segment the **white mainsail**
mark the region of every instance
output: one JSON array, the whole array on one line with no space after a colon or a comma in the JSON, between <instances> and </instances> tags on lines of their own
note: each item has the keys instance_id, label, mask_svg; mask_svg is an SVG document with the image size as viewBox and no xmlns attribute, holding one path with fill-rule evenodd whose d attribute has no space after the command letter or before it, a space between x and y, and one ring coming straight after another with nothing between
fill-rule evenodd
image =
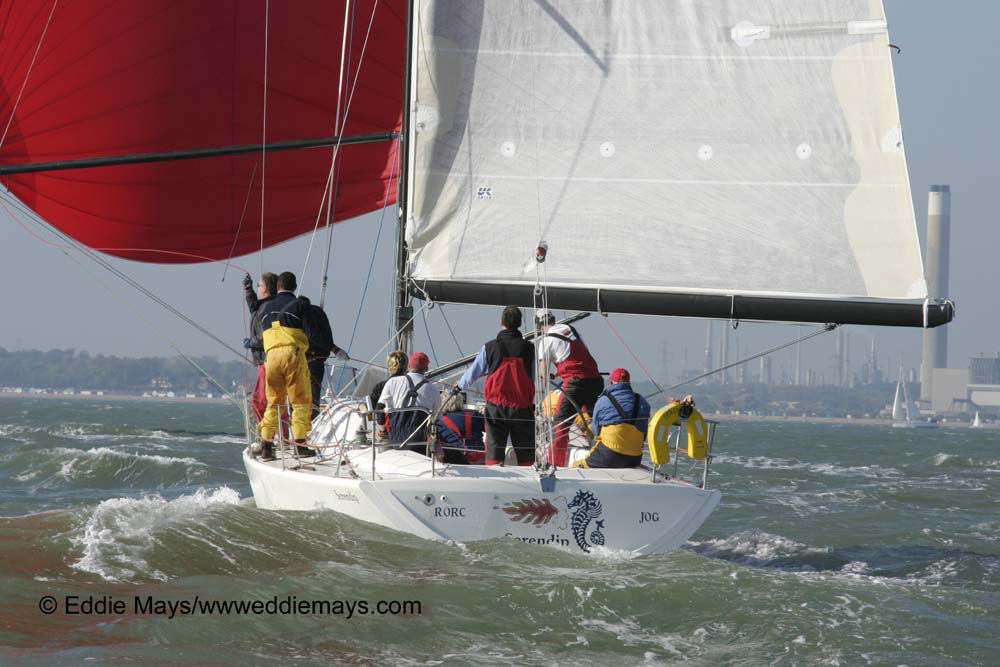
<instances>
[{"instance_id":1,"label":"white mainsail","mask_svg":"<svg viewBox=\"0 0 1000 667\"><path fill-rule=\"evenodd\" d=\"M583 2L579 0L417 0L414 20L407 230L411 276L415 281L512 285L536 284L532 251L541 239L549 244L546 285L646 292L837 298L924 299L926 293L901 134L884 11L880 0L781 0L768 3L726 0Z\"/></svg>"}]
</instances>

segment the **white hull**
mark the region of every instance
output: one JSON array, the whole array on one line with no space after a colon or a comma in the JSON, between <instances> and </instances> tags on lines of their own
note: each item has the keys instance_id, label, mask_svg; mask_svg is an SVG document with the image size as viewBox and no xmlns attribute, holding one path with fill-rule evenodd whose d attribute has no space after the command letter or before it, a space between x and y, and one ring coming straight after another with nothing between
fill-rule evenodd
<instances>
[{"instance_id":1,"label":"white hull","mask_svg":"<svg viewBox=\"0 0 1000 667\"><path fill-rule=\"evenodd\" d=\"M648 469L609 470L559 469L552 489L544 492L538 475L532 468L502 466L437 466L433 477L431 460L413 452L392 450L377 453L377 479L371 480L371 447L348 450L350 464L337 468L335 460L299 466L293 456L265 463L253 458L245 449L243 457L257 506L277 510L331 510L428 539L466 542L506 537L533 544L547 544L576 552L590 552L599 547L648 554L670 551L686 542L719 503L720 493L679 481L653 480Z\"/></svg>"}]
</instances>

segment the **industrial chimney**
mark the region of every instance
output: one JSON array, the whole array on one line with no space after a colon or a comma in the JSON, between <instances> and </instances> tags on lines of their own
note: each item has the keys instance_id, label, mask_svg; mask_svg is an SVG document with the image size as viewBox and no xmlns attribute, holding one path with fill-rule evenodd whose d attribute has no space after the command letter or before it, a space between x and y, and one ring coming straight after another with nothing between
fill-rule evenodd
<instances>
[{"instance_id":1,"label":"industrial chimney","mask_svg":"<svg viewBox=\"0 0 1000 667\"><path fill-rule=\"evenodd\" d=\"M931 185L928 197L928 218L926 242L926 261L925 274L929 299L948 298L950 227L950 185ZM933 368L947 368L947 327L924 329L921 371L920 377L921 385L920 400L927 405L931 404L933 391Z\"/></svg>"}]
</instances>

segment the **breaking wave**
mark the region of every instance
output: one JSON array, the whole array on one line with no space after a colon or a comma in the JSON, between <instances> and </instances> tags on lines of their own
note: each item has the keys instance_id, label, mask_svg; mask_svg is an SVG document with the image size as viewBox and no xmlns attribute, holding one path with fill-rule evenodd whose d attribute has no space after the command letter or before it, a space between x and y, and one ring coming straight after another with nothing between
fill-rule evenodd
<instances>
[{"instance_id":1,"label":"breaking wave","mask_svg":"<svg viewBox=\"0 0 1000 667\"><path fill-rule=\"evenodd\" d=\"M31 485L34 489L119 487L123 485L159 488L191 484L209 480L212 475L210 467L194 458L141 453L122 449L103 447L84 449L57 447L29 452L21 451L9 452L1 458L11 480Z\"/></svg>"},{"instance_id":2,"label":"breaking wave","mask_svg":"<svg viewBox=\"0 0 1000 667\"><path fill-rule=\"evenodd\" d=\"M148 579L166 580L169 576L146 561L146 556L163 545L166 536L187 526L194 520L200 523L215 506L238 505L240 498L237 492L226 486L208 491L202 490L169 501L158 495L151 495L136 499L118 498L103 501L93 511L82 527L70 536L71 543L82 551L82 556L71 565L76 569L98 575L105 580L115 582ZM225 551L203 540L202 542L225 557Z\"/></svg>"}]
</instances>

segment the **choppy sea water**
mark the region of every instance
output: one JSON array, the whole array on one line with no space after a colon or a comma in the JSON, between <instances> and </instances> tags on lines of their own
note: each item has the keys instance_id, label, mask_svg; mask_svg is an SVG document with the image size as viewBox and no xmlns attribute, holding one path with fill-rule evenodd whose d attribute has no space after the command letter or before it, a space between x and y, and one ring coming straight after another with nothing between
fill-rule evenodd
<instances>
[{"instance_id":1,"label":"choppy sea water","mask_svg":"<svg viewBox=\"0 0 1000 667\"><path fill-rule=\"evenodd\" d=\"M255 509L240 459L242 417L228 405L0 398L0 664L141 664L145 665L328 664L903 665L994 665L1000 663L1000 431L957 429L930 431L869 426L739 421L721 425L709 484L723 491L722 504L682 550L641 559L608 553L586 556L501 540L466 545L430 542L330 513L282 513ZM374 614L168 613L134 608L136 597L146 604L201 600L287 601L420 601L420 612L395 616ZM65 598L118 601L127 606L125 613L65 614ZM42 614L38 601L49 594L61 605L53 615Z\"/></svg>"}]
</instances>

